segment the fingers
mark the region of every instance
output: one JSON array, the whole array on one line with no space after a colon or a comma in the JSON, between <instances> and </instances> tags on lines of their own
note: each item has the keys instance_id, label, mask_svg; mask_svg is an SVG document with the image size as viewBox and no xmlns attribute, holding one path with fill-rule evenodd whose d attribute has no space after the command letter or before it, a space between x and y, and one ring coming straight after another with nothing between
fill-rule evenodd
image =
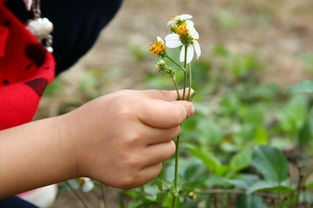
<instances>
[{"instance_id":1,"label":"fingers","mask_svg":"<svg viewBox=\"0 0 313 208\"><path fill-rule=\"evenodd\" d=\"M143 133L141 133L140 137L145 139L144 143L148 146L148 145L152 145L157 144L170 142L180 134L181 128L180 126L172 127L174 128L164 129L160 129L154 128L147 126L145 126L145 129Z\"/></svg>"},{"instance_id":2,"label":"fingers","mask_svg":"<svg viewBox=\"0 0 313 208\"><path fill-rule=\"evenodd\" d=\"M186 88L185 91L185 95L183 98L183 91L185 90L181 89L179 91L179 100L178 98L177 91L175 90L149 90L141 91L150 98L152 99L156 99L168 101L183 100L188 100L188 94L192 95L194 92L194 90L189 88ZM190 94L189 92L190 90Z\"/></svg>"},{"instance_id":3,"label":"fingers","mask_svg":"<svg viewBox=\"0 0 313 208\"><path fill-rule=\"evenodd\" d=\"M160 164L151 165L153 166L148 166L141 171L140 176L141 174L141 179L138 185L137 183L137 186L139 186L147 183L151 181L158 176L159 172L160 173L162 169L162 163L158 163Z\"/></svg>"},{"instance_id":4,"label":"fingers","mask_svg":"<svg viewBox=\"0 0 313 208\"><path fill-rule=\"evenodd\" d=\"M173 140L169 142L163 143L152 145L151 145L144 150L143 155L143 156L146 160L146 167L160 163L170 158L174 154L176 150L176 146Z\"/></svg>"},{"instance_id":5,"label":"fingers","mask_svg":"<svg viewBox=\"0 0 313 208\"><path fill-rule=\"evenodd\" d=\"M175 101L171 102L159 100L147 99L142 105L142 109L139 109L138 115L138 119L143 123L154 128L171 128L175 127L179 125L187 118L191 116L195 113L194 107L192 103L187 101Z\"/></svg>"}]
</instances>

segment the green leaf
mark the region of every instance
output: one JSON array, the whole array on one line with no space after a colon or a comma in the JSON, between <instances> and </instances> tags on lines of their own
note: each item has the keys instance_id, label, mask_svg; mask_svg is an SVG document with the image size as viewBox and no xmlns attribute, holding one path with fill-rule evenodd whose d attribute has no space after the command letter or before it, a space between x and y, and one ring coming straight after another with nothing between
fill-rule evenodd
<instances>
[{"instance_id":1,"label":"green leaf","mask_svg":"<svg viewBox=\"0 0 313 208\"><path fill-rule=\"evenodd\" d=\"M224 57L228 55L229 53L229 52L225 46L226 45L218 44L214 47L213 52L214 54L218 56L222 56Z\"/></svg>"},{"instance_id":2,"label":"green leaf","mask_svg":"<svg viewBox=\"0 0 313 208\"><path fill-rule=\"evenodd\" d=\"M285 183L284 184L270 181L259 181L257 182L251 186L249 188L247 191L248 194L251 194L257 191L272 191L282 193L292 193L293 190L292 187L291 187Z\"/></svg>"},{"instance_id":3,"label":"green leaf","mask_svg":"<svg viewBox=\"0 0 313 208\"><path fill-rule=\"evenodd\" d=\"M279 149L269 146L257 146L254 150L253 155L252 164L257 170L259 172L264 176L265 180L280 183L288 178L288 163L285 157Z\"/></svg>"},{"instance_id":4,"label":"green leaf","mask_svg":"<svg viewBox=\"0 0 313 208\"><path fill-rule=\"evenodd\" d=\"M198 124L197 128L198 136L199 140L205 145L213 145L219 143L219 142L223 137L224 135L222 129L212 120L207 117L202 117L198 119Z\"/></svg>"},{"instance_id":5,"label":"green leaf","mask_svg":"<svg viewBox=\"0 0 313 208\"><path fill-rule=\"evenodd\" d=\"M313 93L313 81L305 81L301 82L295 85L290 88L289 88L287 92L292 93L297 93L301 92L308 93Z\"/></svg>"},{"instance_id":6,"label":"green leaf","mask_svg":"<svg viewBox=\"0 0 313 208\"><path fill-rule=\"evenodd\" d=\"M239 114L241 118L244 122L248 123L254 126L263 126L263 125L265 121L266 109L267 108L261 105L252 105L254 106L248 105L242 105L239 110Z\"/></svg>"},{"instance_id":7,"label":"green leaf","mask_svg":"<svg viewBox=\"0 0 313 208\"><path fill-rule=\"evenodd\" d=\"M228 188L230 187L230 183L224 178L223 177L212 174L207 178L206 182L205 180L205 185L208 187L213 187Z\"/></svg>"},{"instance_id":8,"label":"green leaf","mask_svg":"<svg viewBox=\"0 0 313 208\"><path fill-rule=\"evenodd\" d=\"M313 137L313 123L312 114L310 114L304 124L300 130L299 135L299 144L302 145L309 145L311 141L312 143Z\"/></svg>"},{"instance_id":9,"label":"green leaf","mask_svg":"<svg viewBox=\"0 0 313 208\"><path fill-rule=\"evenodd\" d=\"M230 162L230 170L235 173L246 168L250 166L252 159L252 150L242 150L234 156L233 157Z\"/></svg>"},{"instance_id":10,"label":"green leaf","mask_svg":"<svg viewBox=\"0 0 313 208\"><path fill-rule=\"evenodd\" d=\"M278 115L279 121L279 125L280 127L284 132L289 134L289 137L293 136L296 137L298 133L298 132L303 125L308 115L308 107L309 103L307 97L302 95L296 95L289 100L287 104L283 109Z\"/></svg>"},{"instance_id":11,"label":"green leaf","mask_svg":"<svg viewBox=\"0 0 313 208\"><path fill-rule=\"evenodd\" d=\"M258 181L259 181L259 177L255 175L243 174L244 175L240 175L235 179L227 180L228 183L236 187L237 188L247 190L250 186Z\"/></svg>"},{"instance_id":12,"label":"green leaf","mask_svg":"<svg viewBox=\"0 0 313 208\"><path fill-rule=\"evenodd\" d=\"M236 208L268 208L268 206L264 204L263 200L260 196L250 195L239 195L236 200Z\"/></svg>"},{"instance_id":13,"label":"green leaf","mask_svg":"<svg viewBox=\"0 0 313 208\"><path fill-rule=\"evenodd\" d=\"M309 181L307 182L306 182L305 186L307 190L312 190L313 188L313 181Z\"/></svg>"},{"instance_id":14,"label":"green leaf","mask_svg":"<svg viewBox=\"0 0 313 208\"><path fill-rule=\"evenodd\" d=\"M207 168L207 169L220 176L225 174L228 170L228 167L224 165L222 165L220 161L209 152L204 150L201 151L201 150L193 145L188 144L184 144L183 147L193 155L201 160Z\"/></svg>"},{"instance_id":15,"label":"green leaf","mask_svg":"<svg viewBox=\"0 0 313 208\"><path fill-rule=\"evenodd\" d=\"M201 162L199 161L193 161L193 163L190 163L186 168L184 171L184 179L187 180L194 179L194 177L199 177L201 165Z\"/></svg>"},{"instance_id":16,"label":"green leaf","mask_svg":"<svg viewBox=\"0 0 313 208\"><path fill-rule=\"evenodd\" d=\"M265 128L259 126L259 128L258 126L255 130L254 140L258 143L256 144L263 145L264 145L268 143L269 136L268 133Z\"/></svg>"}]
</instances>

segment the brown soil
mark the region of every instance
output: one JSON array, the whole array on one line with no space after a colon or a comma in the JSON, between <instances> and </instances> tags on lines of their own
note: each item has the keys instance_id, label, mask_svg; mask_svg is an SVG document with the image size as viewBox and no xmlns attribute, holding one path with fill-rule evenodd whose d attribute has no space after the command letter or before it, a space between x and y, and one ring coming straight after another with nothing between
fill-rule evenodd
<instances>
[{"instance_id":1,"label":"brown soil","mask_svg":"<svg viewBox=\"0 0 313 208\"><path fill-rule=\"evenodd\" d=\"M140 84L136 78L143 70L148 70L152 68L152 63L137 64L130 54L129 46L138 46L144 50L154 41L157 35L163 36L167 35L166 21L175 14L188 13L192 14L200 35L200 41L203 51L202 59L208 58L213 46L218 43L222 43L231 50L242 53L256 52L266 64L267 71L264 75L264 81L276 81L284 86L288 86L305 78L304 66L299 57L300 53L313 51L313 12L313 1L307 0L284 0L266 1L252 0L248 1L240 0L177 0L173 1L165 0L154 1L150 0L134 0L125 2L120 12L110 25L104 30L97 44L89 53L73 70L77 72L77 68L86 69L94 68L106 70L117 66L123 69L126 76L122 83L126 83L127 87ZM240 23L235 29L224 29L218 26L217 15L222 11L231 11L234 18Z\"/></svg>"}]
</instances>

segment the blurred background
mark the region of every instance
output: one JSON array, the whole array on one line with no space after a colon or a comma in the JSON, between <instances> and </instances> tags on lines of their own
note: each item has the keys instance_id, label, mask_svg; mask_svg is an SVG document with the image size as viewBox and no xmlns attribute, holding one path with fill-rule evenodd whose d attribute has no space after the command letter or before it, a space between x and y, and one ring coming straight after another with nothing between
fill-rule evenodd
<instances>
[{"instance_id":1,"label":"blurred background","mask_svg":"<svg viewBox=\"0 0 313 208\"><path fill-rule=\"evenodd\" d=\"M37 119L65 113L72 110L94 98L113 91L126 88L133 89L172 89L171 80L154 69L155 57L149 53L148 48L158 35L163 37L168 33L167 22L172 16L184 13L192 14L195 25L200 34L199 40L203 53L199 61L194 63L194 87L199 94L195 97L198 114L187 122L183 135L184 141L211 153L222 164L228 165L234 155L244 151L250 151L257 145L270 145L283 151L288 161L291 173L293 165L299 161L306 167L305 159L309 158L312 152L313 126L311 106L312 106L311 96L287 94L286 90L299 81L312 79L313 71L313 0L170 0L130 0L126 0L117 16L102 33L94 48L71 69L61 75L49 86L41 103ZM213 175L224 177L226 175L204 165L203 160L186 152L185 156L186 164L203 164L205 170L199 170L206 187L217 187L206 180ZM60 194L54 207L70 208L80 206L79 202L71 192L64 191L62 184ZM121 197L131 201L128 193L121 194L118 190L106 187L107 204L111 208L119 207ZM235 178L252 166L249 160L231 176ZM88 193L85 197L98 208L98 203L94 194ZM177 56L178 52L174 52L172 56ZM138 196L133 194L133 199Z\"/></svg>"}]
</instances>

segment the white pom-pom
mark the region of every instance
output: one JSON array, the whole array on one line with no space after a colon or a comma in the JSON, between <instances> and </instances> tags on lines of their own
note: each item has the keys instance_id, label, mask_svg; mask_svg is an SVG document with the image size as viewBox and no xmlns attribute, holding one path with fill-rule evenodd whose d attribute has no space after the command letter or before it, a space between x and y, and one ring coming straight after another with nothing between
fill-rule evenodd
<instances>
[{"instance_id":1,"label":"white pom-pom","mask_svg":"<svg viewBox=\"0 0 313 208\"><path fill-rule=\"evenodd\" d=\"M50 35L53 30L53 23L49 20L46 18L40 18L33 20L29 21L27 25L27 29L35 36L40 40L45 38Z\"/></svg>"}]
</instances>

